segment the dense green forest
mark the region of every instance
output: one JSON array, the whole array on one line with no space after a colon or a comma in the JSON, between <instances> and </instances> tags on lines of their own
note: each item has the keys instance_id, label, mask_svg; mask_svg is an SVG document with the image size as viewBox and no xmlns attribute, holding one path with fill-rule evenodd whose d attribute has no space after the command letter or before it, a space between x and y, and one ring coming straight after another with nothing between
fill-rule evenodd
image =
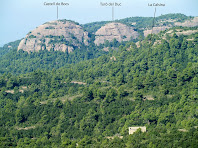
<instances>
[{"instance_id":1,"label":"dense green forest","mask_svg":"<svg viewBox=\"0 0 198 148\"><path fill-rule=\"evenodd\" d=\"M0 85L0 143L1 147L51 147L55 148L66 147L132 147L136 148L143 147L198 147L198 41L198 33L188 36L174 34L164 39L160 35L150 35L143 40L138 48L133 41L122 44L115 44L109 45L118 47L117 50L111 50L107 52L85 49L80 52L77 51L70 55L66 53L51 51L42 51L30 54L14 49L7 53L1 53L10 55L10 60L4 58L5 63L0 63L3 68L7 61L7 70L1 68ZM134 126L146 126L147 132L136 131L133 135L128 135L128 128ZM95 54L92 58L84 58L80 56L88 56ZM32 69L28 71L28 64Z\"/></svg>"},{"instance_id":2,"label":"dense green forest","mask_svg":"<svg viewBox=\"0 0 198 148\"><path fill-rule=\"evenodd\" d=\"M12 50L13 46L15 48L17 48L20 42L20 40L16 40L18 41L7 43L9 44L5 44L3 47L0 47L0 58L1 58Z\"/></svg>"},{"instance_id":3,"label":"dense green forest","mask_svg":"<svg viewBox=\"0 0 198 148\"><path fill-rule=\"evenodd\" d=\"M128 42L123 42L119 43L116 39L111 42L106 41L105 43L98 46L94 45L93 43L94 37L93 37L89 46L86 46L82 44L79 49L78 47L75 47L73 52L72 53L57 51L51 50L49 51L45 49L38 52L33 52L29 54L28 52L21 50L17 51L17 46L18 48L19 41L4 45L0 50L0 75L7 73L12 73L16 75L25 73L32 72L38 69L43 70L49 70L61 68L61 67L66 66L73 63L78 63L78 62L96 58L102 56L100 55L105 55L109 53L101 49L107 47L111 49L116 48L116 50L119 46L123 45L123 46ZM53 44L55 44L59 42L59 40L55 40L54 39Z\"/></svg>"},{"instance_id":4,"label":"dense green forest","mask_svg":"<svg viewBox=\"0 0 198 148\"><path fill-rule=\"evenodd\" d=\"M104 51L89 47L89 51L87 47L81 48L81 50L75 50L73 53L69 54L67 52L55 51L40 50L39 52L34 52L30 54L27 54L29 53L22 50L21 50L17 52L17 48L16 47L9 50L11 51L3 55L0 60L0 65L1 69L0 70L0 74L8 73L10 72L15 74L19 74L23 73L32 72L38 69L48 70L52 70L53 68L57 69L72 63L77 63L82 60L86 60L96 58L103 54L107 54Z\"/></svg>"}]
</instances>

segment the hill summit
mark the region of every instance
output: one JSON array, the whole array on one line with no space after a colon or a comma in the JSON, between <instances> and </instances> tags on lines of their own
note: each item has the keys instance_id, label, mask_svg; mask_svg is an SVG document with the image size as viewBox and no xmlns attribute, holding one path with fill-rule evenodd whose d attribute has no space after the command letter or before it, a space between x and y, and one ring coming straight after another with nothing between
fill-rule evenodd
<instances>
[{"instance_id":1,"label":"hill summit","mask_svg":"<svg viewBox=\"0 0 198 148\"><path fill-rule=\"evenodd\" d=\"M124 41L130 41L132 39L136 39L138 36L138 31L137 33L134 29L134 27L128 26L124 24L120 23L112 22L113 23L109 23L97 30L95 34L96 36L96 37L95 41L94 41L96 45L103 44L106 40L110 41L114 41L112 40L115 39L119 42Z\"/></svg>"},{"instance_id":2,"label":"hill summit","mask_svg":"<svg viewBox=\"0 0 198 148\"><path fill-rule=\"evenodd\" d=\"M57 20L55 21L48 22L38 27L32 31L27 34L25 38L21 41L18 47L18 50L22 49L23 50L28 52L32 52L46 49L49 50L57 50L65 52L71 52L73 51L75 47L80 47L81 44L89 45L89 41L88 32L84 31L82 27L76 23L71 21L63 20Z\"/></svg>"}]
</instances>

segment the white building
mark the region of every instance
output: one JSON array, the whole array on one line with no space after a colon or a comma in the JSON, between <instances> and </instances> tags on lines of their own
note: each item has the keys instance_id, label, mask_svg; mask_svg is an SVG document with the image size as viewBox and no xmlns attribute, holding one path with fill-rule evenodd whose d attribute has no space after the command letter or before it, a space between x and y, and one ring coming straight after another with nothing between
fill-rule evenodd
<instances>
[{"instance_id":1,"label":"white building","mask_svg":"<svg viewBox=\"0 0 198 148\"><path fill-rule=\"evenodd\" d=\"M134 133L135 132L139 129L141 129L142 132L146 132L146 127L144 126L142 127L129 127L129 135Z\"/></svg>"}]
</instances>

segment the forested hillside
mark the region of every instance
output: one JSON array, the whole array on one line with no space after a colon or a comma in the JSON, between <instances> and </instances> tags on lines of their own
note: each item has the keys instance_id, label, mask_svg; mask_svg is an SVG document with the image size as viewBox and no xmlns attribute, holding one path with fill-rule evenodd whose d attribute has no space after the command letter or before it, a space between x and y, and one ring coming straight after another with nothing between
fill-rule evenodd
<instances>
[{"instance_id":1,"label":"forested hillside","mask_svg":"<svg viewBox=\"0 0 198 148\"><path fill-rule=\"evenodd\" d=\"M17 76L11 67L8 71L13 73L11 74L3 71L0 80L0 143L2 147L87 147L176 147L198 147L198 75L198 33L187 35L177 35L174 33L166 38L160 34L158 35L150 35L140 42L138 47L134 42L127 42L123 44L115 44L117 50L110 49L106 54L99 54L93 59L77 62L71 62L65 66L63 63L61 68L54 66L50 66L46 69L42 67L44 63L40 63L36 66L30 56L43 57L40 55L55 56L51 58L64 63L66 58L65 53L42 51L30 54L18 52L19 60L23 54L26 60L30 60L37 70L29 73L18 65L23 65L16 61ZM146 126L147 132L136 131L133 135L128 135L128 127L134 126ZM65 59L59 61L59 56ZM73 58L78 57L74 52Z\"/></svg>"},{"instance_id":2,"label":"forested hillside","mask_svg":"<svg viewBox=\"0 0 198 148\"><path fill-rule=\"evenodd\" d=\"M106 54L106 52L97 49L90 46L89 45L89 49L86 47L80 49L82 50L77 50L70 54L59 51L53 51L41 50L38 52L34 52L30 54L28 54L28 52L20 50L21 51L17 51L17 47L8 50L11 50L3 56L2 56L0 60L0 67L1 67L0 71L0 75L6 73L20 74L23 73L32 72L38 69L44 70L48 70L57 69L61 67L65 66L68 64L74 63L78 63L79 61L91 59L96 58L103 54Z\"/></svg>"},{"instance_id":3,"label":"forested hillside","mask_svg":"<svg viewBox=\"0 0 198 148\"><path fill-rule=\"evenodd\" d=\"M0 47L0 58L3 58L1 57L5 55L5 54L10 52L13 48L17 48L20 41L21 40L18 40L14 42L11 42L7 44L2 47Z\"/></svg>"},{"instance_id":4,"label":"forested hillside","mask_svg":"<svg viewBox=\"0 0 198 148\"><path fill-rule=\"evenodd\" d=\"M107 55L109 50L118 50L118 47L121 45L125 46L128 41L137 42L143 40L146 36L152 32L151 27L153 27L153 17L131 17L129 18L121 19L115 21L114 29L114 34L110 37L109 33L105 34L107 33L103 30L112 30L112 25L108 24L111 21L105 21L90 23L82 25L69 20L60 20L48 22L38 27L34 30L29 32L24 39L7 44L0 48L0 74L11 73L15 75L22 74L34 71L38 69L43 70L48 70L57 69L72 63L77 63L81 61L92 59L99 57L102 55ZM171 25L175 29L180 29L181 27L174 27L174 22L180 23L193 18L182 14L166 14L155 18L155 26L159 26L153 29L157 33L166 29L167 30ZM126 25L129 27L126 33L120 35L119 30L126 29ZM61 31L61 27L67 28L63 31ZM185 30L190 27L183 27L181 28ZM86 36L82 36L82 32L83 30ZM197 27L192 28L196 31ZM99 33L95 34L98 29ZM119 41L114 38L116 36ZM104 27L103 29L100 30L101 27ZM170 38L165 37L169 40ZM120 27L115 27L119 25ZM106 27L103 25L108 25ZM68 29L72 28L73 30ZM85 37L87 37L86 41ZM73 35L72 30L74 33ZM185 33L189 34L188 32Z\"/></svg>"}]
</instances>

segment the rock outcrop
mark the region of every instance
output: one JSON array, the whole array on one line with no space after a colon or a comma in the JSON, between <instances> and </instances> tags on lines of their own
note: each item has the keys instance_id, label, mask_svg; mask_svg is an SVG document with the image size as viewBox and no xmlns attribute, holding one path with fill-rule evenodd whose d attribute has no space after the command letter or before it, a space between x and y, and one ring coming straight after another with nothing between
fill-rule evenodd
<instances>
[{"instance_id":1,"label":"rock outcrop","mask_svg":"<svg viewBox=\"0 0 198 148\"><path fill-rule=\"evenodd\" d=\"M113 22L114 23L109 23L102 27L98 30L96 31L95 36L95 40L94 42L96 45L103 44L106 40L110 42L114 40L115 39L119 42L124 41L128 41L132 39L136 39L138 36L138 32L135 31L134 28L121 23L117 23Z\"/></svg>"},{"instance_id":2,"label":"rock outcrop","mask_svg":"<svg viewBox=\"0 0 198 148\"><path fill-rule=\"evenodd\" d=\"M55 21L52 21L44 24L38 27L34 30L27 34L25 38L21 41L18 47L18 50L22 49L23 50L28 52L32 52L46 49L49 50L56 50L65 52L69 52L69 53L73 51L75 47L79 47L83 44L88 45L89 41L88 32L84 31L82 27L79 25L73 22L65 20L59 20Z\"/></svg>"},{"instance_id":3,"label":"rock outcrop","mask_svg":"<svg viewBox=\"0 0 198 148\"><path fill-rule=\"evenodd\" d=\"M191 20L186 20L186 21L182 23L180 22L175 22L175 25L178 26L189 27L193 27L198 26L198 17L195 17Z\"/></svg>"},{"instance_id":4,"label":"rock outcrop","mask_svg":"<svg viewBox=\"0 0 198 148\"><path fill-rule=\"evenodd\" d=\"M148 35L152 33L152 34L156 34L160 32L161 31L163 31L170 28L171 27L166 26L163 26L159 27L153 27L153 29L148 30L150 29L143 31L144 33L145 38L147 35Z\"/></svg>"}]
</instances>

